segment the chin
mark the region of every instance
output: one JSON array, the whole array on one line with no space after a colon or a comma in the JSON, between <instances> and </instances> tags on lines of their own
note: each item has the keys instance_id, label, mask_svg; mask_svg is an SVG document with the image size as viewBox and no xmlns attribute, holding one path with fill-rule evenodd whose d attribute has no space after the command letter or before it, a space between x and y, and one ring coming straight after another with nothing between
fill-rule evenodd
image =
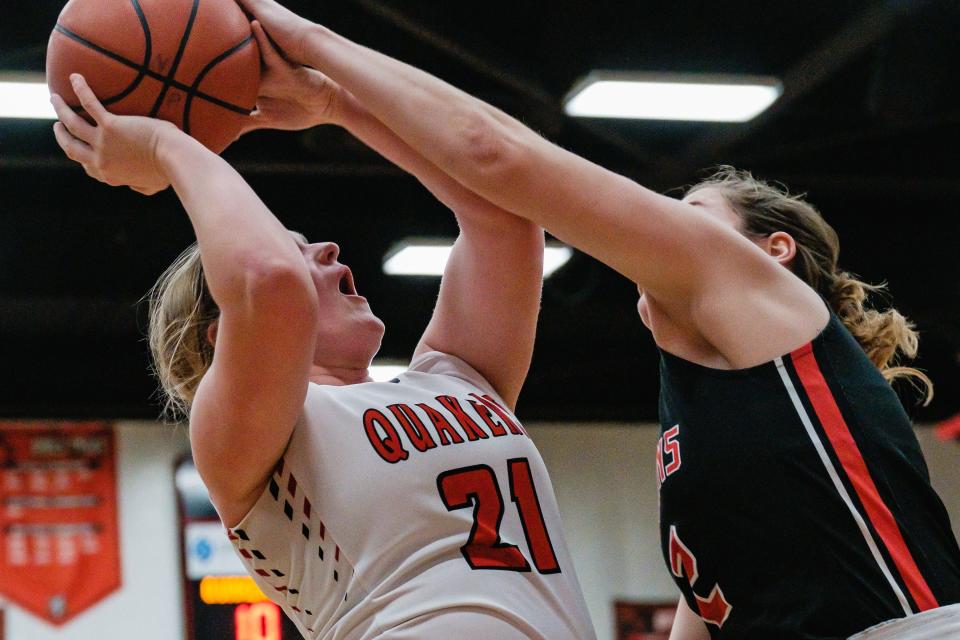
<instances>
[{"instance_id":1,"label":"chin","mask_svg":"<svg viewBox=\"0 0 960 640\"><path fill-rule=\"evenodd\" d=\"M365 310L362 314L353 320L353 326L350 331L351 339L366 344L373 342L377 345L377 350L385 332L385 323L378 317L368 310Z\"/></svg>"},{"instance_id":2,"label":"chin","mask_svg":"<svg viewBox=\"0 0 960 640\"><path fill-rule=\"evenodd\" d=\"M641 295L637 304L637 309L642 322L649 330L650 326L649 318L650 312L648 303L645 295Z\"/></svg>"},{"instance_id":3,"label":"chin","mask_svg":"<svg viewBox=\"0 0 960 640\"><path fill-rule=\"evenodd\" d=\"M377 317L371 314L369 322L365 324L362 334L363 337L358 336L358 340L361 341L370 348L370 361L379 352L385 332L385 323Z\"/></svg>"},{"instance_id":4,"label":"chin","mask_svg":"<svg viewBox=\"0 0 960 640\"><path fill-rule=\"evenodd\" d=\"M378 344L382 339L385 333L385 323L379 318L371 314L371 329L379 335Z\"/></svg>"}]
</instances>

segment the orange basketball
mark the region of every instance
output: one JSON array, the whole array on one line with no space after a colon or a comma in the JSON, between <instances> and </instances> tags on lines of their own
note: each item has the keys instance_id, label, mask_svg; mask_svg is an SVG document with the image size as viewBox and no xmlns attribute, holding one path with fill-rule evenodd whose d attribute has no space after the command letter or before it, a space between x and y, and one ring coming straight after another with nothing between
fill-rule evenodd
<instances>
[{"instance_id":1,"label":"orange basketball","mask_svg":"<svg viewBox=\"0 0 960 640\"><path fill-rule=\"evenodd\" d=\"M108 110L116 114L152 116L170 121L219 154L237 136L245 116L254 109L260 78L259 52L247 18L234 0L70 0L62 11L49 41L46 62L46 77L51 92L59 94L70 106L80 106L68 80L71 73L81 73Z\"/></svg>"}]
</instances>

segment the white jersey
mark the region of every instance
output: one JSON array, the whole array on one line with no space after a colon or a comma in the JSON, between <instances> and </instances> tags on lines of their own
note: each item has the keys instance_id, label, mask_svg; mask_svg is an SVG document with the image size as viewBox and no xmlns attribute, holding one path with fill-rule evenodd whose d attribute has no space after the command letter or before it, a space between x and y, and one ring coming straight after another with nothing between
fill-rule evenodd
<instances>
[{"instance_id":1,"label":"white jersey","mask_svg":"<svg viewBox=\"0 0 960 640\"><path fill-rule=\"evenodd\" d=\"M852 636L847 640L942 640L952 638L960 638L960 604L952 604L910 615L906 617L887 621L869 628Z\"/></svg>"},{"instance_id":2,"label":"white jersey","mask_svg":"<svg viewBox=\"0 0 960 640\"><path fill-rule=\"evenodd\" d=\"M452 638L565 640L595 637L567 547L552 486L539 453L521 425L485 379L461 359L431 351L415 358L409 370L392 382L331 386L310 384L303 410L287 449L258 502L229 535L249 572L267 596L279 604L306 638L332 640L391 639L448 640Z\"/></svg>"}]
</instances>

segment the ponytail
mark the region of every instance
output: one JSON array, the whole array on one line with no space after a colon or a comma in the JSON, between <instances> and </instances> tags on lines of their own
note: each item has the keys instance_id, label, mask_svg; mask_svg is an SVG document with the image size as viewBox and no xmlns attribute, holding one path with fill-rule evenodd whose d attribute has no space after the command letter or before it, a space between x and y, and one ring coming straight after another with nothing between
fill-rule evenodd
<instances>
[{"instance_id":1,"label":"ponytail","mask_svg":"<svg viewBox=\"0 0 960 640\"><path fill-rule=\"evenodd\" d=\"M933 399L933 383L927 375L915 368L896 364L901 355L909 359L915 358L918 350L919 337L912 322L895 309L891 308L881 311L867 307L866 302L869 294L885 291L885 286L870 285L860 281L848 273L839 270L834 276L830 287L829 300L832 309L861 346L868 357L889 383L901 378L909 380L915 387L924 391L924 405L928 405Z\"/></svg>"},{"instance_id":2,"label":"ponytail","mask_svg":"<svg viewBox=\"0 0 960 640\"><path fill-rule=\"evenodd\" d=\"M198 247L195 242L183 252L161 276L149 293L149 343L153 360L153 370L160 383L164 404L164 414L173 420L182 417L188 418L197 388L213 361L213 347L207 339L207 329L219 316L219 310L207 288Z\"/></svg>"}]
</instances>

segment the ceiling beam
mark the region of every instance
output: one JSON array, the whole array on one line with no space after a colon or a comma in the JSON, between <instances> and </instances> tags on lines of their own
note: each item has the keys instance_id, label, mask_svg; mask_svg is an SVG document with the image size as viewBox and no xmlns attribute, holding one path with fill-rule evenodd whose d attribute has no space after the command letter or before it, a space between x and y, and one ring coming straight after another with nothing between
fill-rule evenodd
<instances>
[{"instance_id":1,"label":"ceiling beam","mask_svg":"<svg viewBox=\"0 0 960 640\"><path fill-rule=\"evenodd\" d=\"M434 49L463 64L470 69L521 96L536 107L538 117L545 118L551 129L557 130L563 124L570 123L631 157L636 163L648 164L652 159L652 155L644 150L635 140L592 122L570 118L564 113L560 101L535 80L512 71L506 71L504 67L518 68L516 64L496 65L453 40L437 33L417 20L379 0L348 0L369 14L399 29Z\"/></svg>"},{"instance_id":2,"label":"ceiling beam","mask_svg":"<svg viewBox=\"0 0 960 640\"><path fill-rule=\"evenodd\" d=\"M765 112L747 123L735 126L726 125L713 127L705 134L671 156L666 164L668 168L662 175L666 184L676 184L690 180L691 174L707 166L728 162L725 154L729 149L749 137L802 97L808 94L833 76L854 58L879 41L897 25L900 19L930 3L930 0L883 0L873 4L857 14L831 36L805 55L784 73L782 79L784 90L780 98Z\"/></svg>"},{"instance_id":3,"label":"ceiling beam","mask_svg":"<svg viewBox=\"0 0 960 640\"><path fill-rule=\"evenodd\" d=\"M812 137L802 140L762 147L740 155L738 161L755 165L770 162L781 162L801 155L831 153L839 149L853 145L858 145L890 142L895 143L898 137L922 135L929 135L937 129L952 129L960 124L960 110L935 118L902 121L885 125L881 128L874 127L836 132L820 137Z\"/></svg>"},{"instance_id":4,"label":"ceiling beam","mask_svg":"<svg viewBox=\"0 0 960 640\"><path fill-rule=\"evenodd\" d=\"M940 200L960 200L960 181L950 178L868 175L806 174L777 174L777 180L797 190L835 193L846 196L911 197L934 197Z\"/></svg>"},{"instance_id":5,"label":"ceiling beam","mask_svg":"<svg viewBox=\"0 0 960 640\"><path fill-rule=\"evenodd\" d=\"M139 305L144 304L134 300L119 301L102 298L67 296L31 296L27 297L4 295L0 297L0 335L7 337L49 336L53 335L82 336L100 335L107 336L123 335L136 330L136 318Z\"/></svg>"}]
</instances>

